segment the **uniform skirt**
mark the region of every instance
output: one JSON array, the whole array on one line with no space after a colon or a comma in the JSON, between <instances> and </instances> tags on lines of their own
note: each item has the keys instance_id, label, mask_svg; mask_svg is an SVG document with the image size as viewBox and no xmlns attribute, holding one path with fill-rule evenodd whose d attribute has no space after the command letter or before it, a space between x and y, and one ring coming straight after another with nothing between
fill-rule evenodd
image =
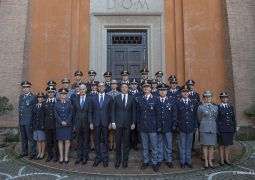
<instances>
[{"instance_id":1,"label":"uniform skirt","mask_svg":"<svg viewBox=\"0 0 255 180\"><path fill-rule=\"evenodd\" d=\"M221 145L233 145L233 139L234 133L232 132L226 132L224 133L220 133L218 136L218 144Z\"/></svg>"},{"instance_id":2,"label":"uniform skirt","mask_svg":"<svg viewBox=\"0 0 255 180\"><path fill-rule=\"evenodd\" d=\"M200 143L201 145L214 146L217 144L217 137L216 133L200 132Z\"/></svg>"},{"instance_id":3,"label":"uniform skirt","mask_svg":"<svg viewBox=\"0 0 255 180\"><path fill-rule=\"evenodd\" d=\"M33 131L33 139L36 141L45 141L46 139L45 132L41 130L35 130L37 131Z\"/></svg>"},{"instance_id":4,"label":"uniform skirt","mask_svg":"<svg viewBox=\"0 0 255 180\"><path fill-rule=\"evenodd\" d=\"M56 139L59 140L70 140L72 139L72 135L73 129L72 127L57 127L56 130Z\"/></svg>"}]
</instances>

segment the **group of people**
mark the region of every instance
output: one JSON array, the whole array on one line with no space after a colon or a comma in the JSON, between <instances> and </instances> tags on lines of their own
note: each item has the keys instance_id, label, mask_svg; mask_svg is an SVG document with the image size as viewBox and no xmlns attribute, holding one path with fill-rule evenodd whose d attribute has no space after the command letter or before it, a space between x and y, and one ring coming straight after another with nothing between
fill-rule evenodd
<instances>
[{"instance_id":1,"label":"group of people","mask_svg":"<svg viewBox=\"0 0 255 180\"><path fill-rule=\"evenodd\" d=\"M89 151L95 149L94 168L102 162L104 167L108 167L110 149L115 151L115 169L121 166L127 169L130 149L138 150L138 143L142 143L143 155L143 161L141 169L146 169L151 161L153 170L157 172L164 161L169 168L173 168L173 140L178 138L180 165L181 169L186 167L192 168L192 151L195 135L198 129L200 142L204 158L204 168L213 167L213 156L214 148L218 143L221 160L220 165L231 164L229 160L229 145L233 145L233 137L236 130L235 110L228 102L228 92L220 93L221 104L217 105L212 102L212 94L209 90L204 92L202 102L199 94L193 90L195 84L194 80L188 80L182 87L178 86L178 81L175 75L170 75L168 85L162 82L163 72L159 70L155 75L155 79L148 80L148 69L141 69L141 79L128 79L129 72L125 70L121 71L122 81L113 80L111 72L104 72L104 82L95 81L96 72L91 70L88 74L90 79L85 84L82 80L83 74L80 70L75 72L76 81L72 86L69 79L65 78L61 81L62 86L57 92L56 83L52 80L47 83L46 93L40 92L36 95L31 94L31 83L27 81L22 82L23 93L19 98L19 122L22 152L19 156L24 157L29 155L29 159L45 159L45 146L47 150L47 162L69 163L69 152L71 141L75 139L77 143L77 157L75 164L86 164L89 158Z\"/></svg>"}]
</instances>

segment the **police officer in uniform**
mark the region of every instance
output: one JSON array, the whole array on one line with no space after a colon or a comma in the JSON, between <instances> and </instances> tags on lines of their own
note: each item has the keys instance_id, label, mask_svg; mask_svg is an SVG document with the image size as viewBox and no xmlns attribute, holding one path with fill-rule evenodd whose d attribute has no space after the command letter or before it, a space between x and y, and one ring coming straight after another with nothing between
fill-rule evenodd
<instances>
[{"instance_id":1,"label":"police officer in uniform","mask_svg":"<svg viewBox=\"0 0 255 180\"><path fill-rule=\"evenodd\" d=\"M44 115L45 106L43 105L44 97L44 93L40 92L37 95L37 104L34 104L33 107L33 118L32 122L33 134L33 139L36 141L37 145L38 154L37 155L34 159L37 160L41 160L44 158L45 148L45 142L46 138L44 128L44 119L45 113Z\"/></svg>"},{"instance_id":2,"label":"police officer in uniform","mask_svg":"<svg viewBox=\"0 0 255 180\"><path fill-rule=\"evenodd\" d=\"M186 83L187 87L188 85L190 89L189 98L193 100L197 103L198 106L200 102L200 97L199 93L198 93L194 91L195 81L193 80L187 80ZM194 150L195 136L196 138L195 134L195 132L193 136L192 150Z\"/></svg>"},{"instance_id":3,"label":"police officer in uniform","mask_svg":"<svg viewBox=\"0 0 255 180\"><path fill-rule=\"evenodd\" d=\"M228 103L228 98L229 96L227 92L224 92L220 93L221 104L219 105L218 106L218 116L217 120L218 132L218 140L220 155L221 162L220 163L221 166L225 164L224 163L228 165L232 165L229 160L229 146L232 145L233 145L233 138L236 131L236 125L235 110L233 106Z\"/></svg>"},{"instance_id":4,"label":"police officer in uniform","mask_svg":"<svg viewBox=\"0 0 255 180\"><path fill-rule=\"evenodd\" d=\"M112 73L108 71L104 73L104 77L106 90L105 91L107 94L110 90L111 92L111 81Z\"/></svg>"},{"instance_id":5,"label":"police officer in uniform","mask_svg":"<svg viewBox=\"0 0 255 180\"><path fill-rule=\"evenodd\" d=\"M177 89L178 85L178 80L175 78L170 78L169 80L170 86L168 91L167 96L174 99L176 102L180 99L181 95L179 89Z\"/></svg>"},{"instance_id":6,"label":"police officer in uniform","mask_svg":"<svg viewBox=\"0 0 255 180\"><path fill-rule=\"evenodd\" d=\"M158 86L162 84L163 83L162 80L163 75L164 75L162 71L157 71L155 74L155 78L157 82Z\"/></svg>"},{"instance_id":7,"label":"police officer in uniform","mask_svg":"<svg viewBox=\"0 0 255 180\"><path fill-rule=\"evenodd\" d=\"M29 159L32 160L36 155L36 144L33 138L32 119L33 115L32 108L33 106L36 102L36 96L31 93L31 83L27 81L25 81L21 83L21 85L23 89L23 94L19 96L19 123L21 142L22 153L18 156L21 158L28 156L28 143L29 141L30 149L30 154Z\"/></svg>"},{"instance_id":8,"label":"police officer in uniform","mask_svg":"<svg viewBox=\"0 0 255 180\"><path fill-rule=\"evenodd\" d=\"M158 83L156 79L152 79L151 81L152 91L151 89L151 94L156 97L160 96L159 95L158 88L157 90L158 86Z\"/></svg>"},{"instance_id":9,"label":"police officer in uniform","mask_svg":"<svg viewBox=\"0 0 255 180\"><path fill-rule=\"evenodd\" d=\"M197 117L199 125L199 130L200 144L202 145L204 158L205 162L204 167L207 168L209 167L213 168L213 162L212 164L214 146L217 144L217 128L216 121L218 114L218 107L211 102L212 97L212 93L209 91L205 91L203 95L204 101L204 102L199 105L197 111Z\"/></svg>"},{"instance_id":10,"label":"police officer in uniform","mask_svg":"<svg viewBox=\"0 0 255 180\"><path fill-rule=\"evenodd\" d=\"M119 92L121 89L121 85L122 83L126 83L129 84L129 72L127 70L123 70L121 73L122 78L120 82L119 81L118 90Z\"/></svg>"},{"instance_id":11,"label":"police officer in uniform","mask_svg":"<svg viewBox=\"0 0 255 180\"><path fill-rule=\"evenodd\" d=\"M57 162L58 160L58 147L56 137L56 120L54 114L54 104L56 103L56 99L54 96L55 91L56 93L56 88L52 86L50 86L46 88L47 94L47 98L44 104L45 110L44 126L45 130L46 138L46 143L48 158L47 156L46 162L50 162L53 158L53 162Z\"/></svg>"},{"instance_id":12,"label":"police officer in uniform","mask_svg":"<svg viewBox=\"0 0 255 180\"><path fill-rule=\"evenodd\" d=\"M152 95L151 92L151 84L145 83L142 86L142 87L144 94L144 95L139 98L138 97L137 110L137 116L139 131L141 133L141 137L143 149L143 163L141 167L142 171L148 167L149 163L149 151L151 148L152 152L151 160L152 162L152 167L154 171L154 172L158 172L158 150L157 143L158 145L157 139L158 141L157 131L158 121L156 109L156 104L157 98Z\"/></svg>"},{"instance_id":13,"label":"police officer in uniform","mask_svg":"<svg viewBox=\"0 0 255 180\"><path fill-rule=\"evenodd\" d=\"M96 81L95 78L97 74L94 70L90 70L88 73L89 77L89 80L86 84L88 92L89 93L90 93L92 88L91 89L92 84L94 84L98 85L99 81Z\"/></svg>"},{"instance_id":14,"label":"police officer in uniform","mask_svg":"<svg viewBox=\"0 0 255 180\"><path fill-rule=\"evenodd\" d=\"M82 82L83 72L79 70L78 70L74 73L75 79L76 77L76 81L73 85L72 83L71 89L75 89L77 84L80 84L84 82Z\"/></svg>"},{"instance_id":15,"label":"police officer in uniform","mask_svg":"<svg viewBox=\"0 0 255 180\"><path fill-rule=\"evenodd\" d=\"M177 113L176 104L173 98L169 98L166 96L168 87L167 85L163 83L158 88L160 96L157 100L157 112L159 120L158 123L158 168L159 168L163 160L165 160L166 164L169 168L173 168L172 157L173 157L172 152L172 148L173 140L172 131L176 129L177 124Z\"/></svg>"},{"instance_id":16,"label":"police officer in uniform","mask_svg":"<svg viewBox=\"0 0 255 180\"><path fill-rule=\"evenodd\" d=\"M74 84L75 88L75 92L71 95L70 100L73 105L74 103L74 102L76 98L80 93L79 89L80 91L79 87L82 83L83 85L83 83L78 82Z\"/></svg>"},{"instance_id":17,"label":"police officer in uniform","mask_svg":"<svg viewBox=\"0 0 255 180\"><path fill-rule=\"evenodd\" d=\"M63 78L61 81L62 87L63 88L68 90L67 97L69 101L71 97L71 95L75 93L75 89L72 89L70 86L71 81L67 78ZM60 93L58 92L56 92L56 97L58 101L60 98Z\"/></svg>"},{"instance_id":18,"label":"police officer in uniform","mask_svg":"<svg viewBox=\"0 0 255 180\"><path fill-rule=\"evenodd\" d=\"M138 80L134 78L132 80L131 78L130 85L129 93L127 94L134 96L136 100L137 103L138 101L138 99L142 94L143 93L138 90ZM138 128L135 128L136 129L131 130L130 141L130 147L134 149L136 151L138 151L138 149L139 135ZM136 127L137 127L137 120L136 122Z\"/></svg>"},{"instance_id":19,"label":"police officer in uniform","mask_svg":"<svg viewBox=\"0 0 255 180\"><path fill-rule=\"evenodd\" d=\"M179 146L180 160L180 164L181 168L185 168L186 164L189 168L193 168L192 163L192 153L191 155L193 137L193 133L195 133L197 129L197 113L196 115L197 106L196 102L190 99L189 96L190 89L187 85L183 85L180 90L182 98L177 101L177 116L179 132Z\"/></svg>"},{"instance_id":20,"label":"police officer in uniform","mask_svg":"<svg viewBox=\"0 0 255 180\"><path fill-rule=\"evenodd\" d=\"M149 70L146 68L145 68L140 71L141 77L141 78L138 84L138 90L141 91L142 91L142 87L141 87L143 83L148 82L146 83L150 83L150 79L149 81L148 76Z\"/></svg>"},{"instance_id":21,"label":"police officer in uniform","mask_svg":"<svg viewBox=\"0 0 255 180\"><path fill-rule=\"evenodd\" d=\"M168 88L172 88L172 85L176 87L174 88L178 90L180 89L180 86L178 84L177 77L174 75L170 75L168 79L169 83L170 83L170 87ZM172 80L175 79L177 83L175 83L171 84L171 80Z\"/></svg>"}]
</instances>

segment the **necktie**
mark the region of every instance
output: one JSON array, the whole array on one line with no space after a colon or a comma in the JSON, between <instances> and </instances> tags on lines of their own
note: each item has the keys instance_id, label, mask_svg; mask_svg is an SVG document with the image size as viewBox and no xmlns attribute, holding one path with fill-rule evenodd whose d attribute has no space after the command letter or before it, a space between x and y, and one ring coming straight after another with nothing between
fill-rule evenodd
<instances>
[{"instance_id":1,"label":"necktie","mask_svg":"<svg viewBox=\"0 0 255 180\"><path fill-rule=\"evenodd\" d=\"M81 107L82 108L83 108L85 100L83 95L82 97L81 104L80 103Z\"/></svg>"},{"instance_id":2,"label":"necktie","mask_svg":"<svg viewBox=\"0 0 255 180\"><path fill-rule=\"evenodd\" d=\"M99 99L100 108L104 107L103 106L103 95L100 95L100 101Z\"/></svg>"},{"instance_id":3,"label":"necktie","mask_svg":"<svg viewBox=\"0 0 255 180\"><path fill-rule=\"evenodd\" d=\"M123 98L123 102L125 108L126 106L126 94L124 94Z\"/></svg>"}]
</instances>

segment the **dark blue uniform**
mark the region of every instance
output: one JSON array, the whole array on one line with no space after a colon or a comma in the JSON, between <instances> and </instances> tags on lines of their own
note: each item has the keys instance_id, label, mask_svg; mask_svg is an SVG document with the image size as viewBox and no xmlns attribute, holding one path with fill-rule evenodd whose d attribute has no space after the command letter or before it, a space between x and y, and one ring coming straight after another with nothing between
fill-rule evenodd
<instances>
[{"instance_id":1,"label":"dark blue uniform","mask_svg":"<svg viewBox=\"0 0 255 180\"><path fill-rule=\"evenodd\" d=\"M110 80L109 82L105 82L105 91L106 93L111 91L111 85Z\"/></svg>"},{"instance_id":2,"label":"dark blue uniform","mask_svg":"<svg viewBox=\"0 0 255 180\"><path fill-rule=\"evenodd\" d=\"M30 156L32 157L36 155L36 147L35 142L33 139L32 120L33 113L32 108L36 101L36 96L31 93L30 93L26 95L21 95L19 98L19 123L21 139L22 151L21 155L27 155L28 153L28 143L29 141L30 149Z\"/></svg>"},{"instance_id":3,"label":"dark blue uniform","mask_svg":"<svg viewBox=\"0 0 255 180\"><path fill-rule=\"evenodd\" d=\"M160 163L164 160L164 158L167 163L172 163L172 145L173 141L172 132L173 126L176 126L177 120L177 111L175 101L174 99L166 97L165 98L159 97L157 101L157 112L159 121L158 122L158 128L162 130L160 132L158 135L158 160Z\"/></svg>"},{"instance_id":4,"label":"dark blue uniform","mask_svg":"<svg viewBox=\"0 0 255 180\"><path fill-rule=\"evenodd\" d=\"M235 111L233 106L227 104L224 108L224 105L222 104L218 106L218 113L217 124L219 137L218 135L218 141L219 145L232 145L233 143L233 138L234 134L236 131L236 126Z\"/></svg>"},{"instance_id":5,"label":"dark blue uniform","mask_svg":"<svg viewBox=\"0 0 255 180\"><path fill-rule=\"evenodd\" d=\"M198 104L200 101L200 95L196 92L192 91L189 93L189 97L192 101L193 100Z\"/></svg>"},{"instance_id":6,"label":"dark blue uniform","mask_svg":"<svg viewBox=\"0 0 255 180\"><path fill-rule=\"evenodd\" d=\"M177 101L177 125L179 129L180 132L179 137L180 160L181 164L186 164L190 165L192 164L191 157L191 153L193 137L193 133L195 133L197 128L197 111L196 113L197 108L197 104L195 101L188 99L188 103L186 104L183 99L181 99Z\"/></svg>"},{"instance_id":7,"label":"dark blue uniform","mask_svg":"<svg viewBox=\"0 0 255 180\"><path fill-rule=\"evenodd\" d=\"M53 158L55 162L57 161L58 153L58 147L56 137L56 120L54 114L54 105L56 102L56 98L48 98L45 102L44 104L45 108L45 116L44 123L46 138L46 144L48 155L47 161L49 161Z\"/></svg>"},{"instance_id":8,"label":"dark blue uniform","mask_svg":"<svg viewBox=\"0 0 255 180\"><path fill-rule=\"evenodd\" d=\"M169 98L173 98L176 102L181 98L181 95L178 89L175 90L169 89L167 93L167 95Z\"/></svg>"},{"instance_id":9,"label":"dark blue uniform","mask_svg":"<svg viewBox=\"0 0 255 180\"><path fill-rule=\"evenodd\" d=\"M143 147L143 152L144 164L148 164L149 162L149 152L150 146L152 151L152 156L151 161L152 159L153 166L156 166L158 162L157 153L158 155L157 140L157 133L158 121L157 117L156 106L157 98L151 95L150 95L148 99L148 101L146 96L141 96L143 97L138 98L137 109L137 113L138 127L141 134L141 136Z\"/></svg>"},{"instance_id":10,"label":"dark blue uniform","mask_svg":"<svg viewBox=\"0 0 255 180\"><path fill-rule=\"evenodd\" d=\"M45 124L44 126L44 121L45 113L44 115L45 108L43 104L39 105L40 104L37 104L33 105L33 116L32 125L33 131L40 130L44 130Z\"/></svg>"},{"instance_id":11,"label":"dark blue uniform","mask_svg":"<svg viewBox=\"0 0 255 180\"><path fill-rule=\"evenodd\" d=\"M57 101L54 106L54 113L56 120L56 139L59 140L70 140L72 139L73 125L72 115L73 113L73 109L72 105L70 101L65 101L63 104L61 101ZM62 126L62 122L65 121L67 124L67 126Z\"/></svg>"}]
</instances>

